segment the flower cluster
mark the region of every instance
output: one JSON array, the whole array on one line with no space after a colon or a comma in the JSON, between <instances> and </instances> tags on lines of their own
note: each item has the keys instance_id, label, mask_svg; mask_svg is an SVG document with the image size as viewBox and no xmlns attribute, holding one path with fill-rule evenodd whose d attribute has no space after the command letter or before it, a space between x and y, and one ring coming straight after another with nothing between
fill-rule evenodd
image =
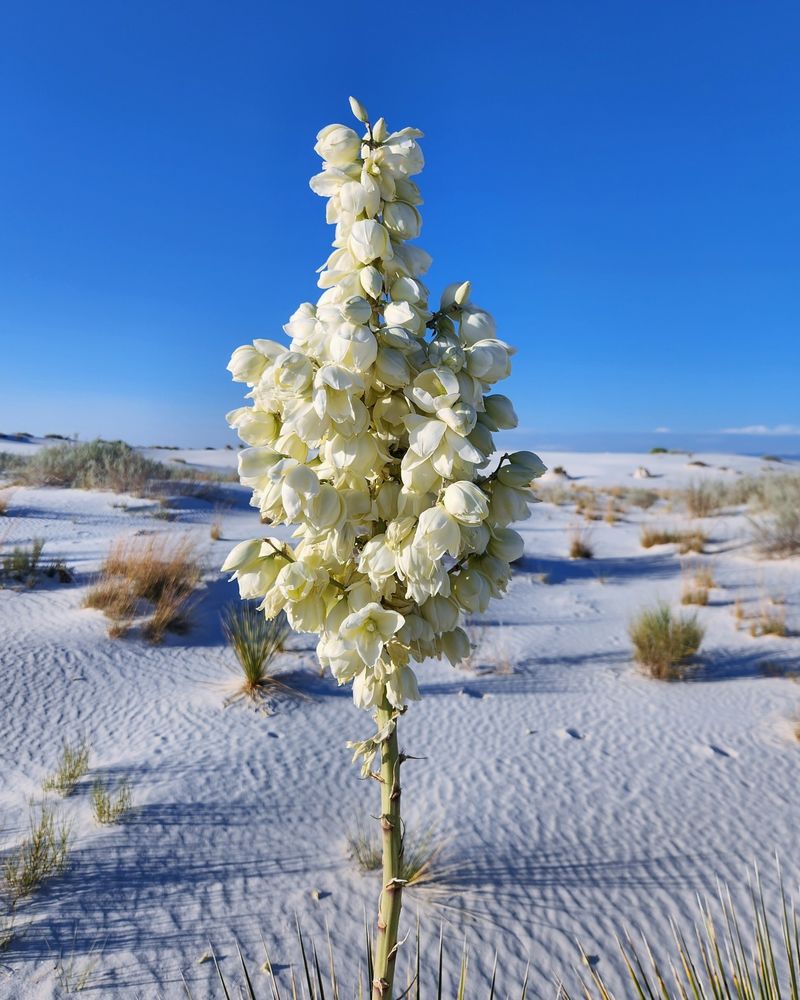
<instances>
[{"instance_id":1,"label":"flower cluster","mask_svg":"<svg viewBox=\"0 0 800 1000\"><path fill-rule=\"evenodd\" d=\"M507 588L511 563L523 553L523 538L508 525L527 517L533 498L528 486L545 468L534 453L516 452L493 464L493 432L517 426L511 401L491 388L509 374L512 349L497 337L492 315L471 302L469 282L446 287L437 310L431 311L422 278L431 262L427 253L409 242L421 233L420 192L412 178L424 167L418 129L390 132L382 118L371 125L361 104L351 98L353 113L367 127L364 136L344 125L330 125L319 132L315 149L324 161L322 171L311 179L311 189L327 199L327 221L335 225L334 249L318 274L322 293L316 304L302 303L284 327L290 344L258 339L234 351L228 367L235 381L246 383L251 404L230 412L228 421L248 447L240 452L239 473L265 523L293 525L293 545L271 537L241 542L222 566L237 579L242 599L259 598L268 618L285 609L293 629L319 634L318 657L341 683L352 682L355 703L367 709L387 701L397 708L420 696L411 663L445 655L454 665L470 653L466 634L458 625L461 612L481 612Z\"/></svg>"}]
</instances>

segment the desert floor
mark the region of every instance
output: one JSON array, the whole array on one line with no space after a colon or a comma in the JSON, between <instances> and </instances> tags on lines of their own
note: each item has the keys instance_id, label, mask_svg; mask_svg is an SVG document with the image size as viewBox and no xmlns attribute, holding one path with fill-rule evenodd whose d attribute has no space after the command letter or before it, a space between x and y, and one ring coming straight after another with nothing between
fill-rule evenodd
<instances>
[{"instance_id":1,"label":"desert floor","mask_svg":"<svg viewBox=\"0 0 800 1000\"><path fill-rule=\"evenodd\" d=\"M424 941L445 929L447 969L456 976L465 933L475 973L488 975L498 950L501 995L513 992L531 961L531 996L551 997L558 975L572 983L580 943L622 998L627 995L614 937L626 927L644 930L657 950L667 948L670 920L687 930L696 914L696 896L726 881L737 904L747 905L747 875L758 862L770 908L777 904L776 852L789 890L796 892L800 875L800 749L793 723L800 706L800 559L763 560L751 550L747 512L742 506L702 520L688 518L676 494L690 483L766 473L761 459L726 456L661 455L544 453L546 464L567 468L569 481L548 474L550 496L520 528L527 543L506 597L470 623L475 649L470 670L426 662L418 671L424 698L401 719L401 743L423 759L404 765L404 808L410 838L431 825L444 842L433 882L406 893L406 926L419 914ZM65 559L76 579L0 590L0 850L11 850L27 830L29 799L38 801L64 741L86 735L91 743L91 771L69 798L48 797L73 826L70 866L17 908L16 935L0 958L0 997L60 997L80 983L91 997L185 997L184 977L195 997L221 996L212 962L198 962L213 944L225 974L238 983L237 940L256 969L263 963L262 935L285 982L296 956L294 915L323 950L326 924L335 940L340 976L361 959L364 916L375 908L379 876L358 871L347 854L347 834L377 811L377 785L359 779L344 741L371 735L372 722L315 664L312 636L293 636L279 663L285 681L299 692L262 707L227 700L236 687L236 663L220 632L220 610L237 592L216 570L234 542L263 533L244 488L223 482L202 498L169 493L163 502L101 492L40 488L15 489L0 529L6 547L44 538L46 556ZM136 632L110 639L105 615L81 605L111 542L145 532L195 537L208 570L194 601L192 630L153 646ZM707 631L696 667L687 680L669 683L649 679L634 665L627 630L631 615L661 599L678 610L688 562L711 567L715 582L708 605L694 610ZM603 520L608 494L597 501L600 521L577 515L574 489L605 491L614 486L671 493L646 510L625 502L614 524ZM97 826L88 799L93 780L130 781L135 806L123 823ZM708 538L704 554L682 558L673 544L644 549L638 540L642 524L703 528ZM159 459L216 468L234 465L233 451L149 452ZM765 608L779 609L792 635L751 636L748 624ZM579 525L595 552L591 560L569 559L570 532ZM653 474L647 481L631 477L640 464ZM214 520L221 523L222 539L210 540Z\"/></svg>"}]
</instances>

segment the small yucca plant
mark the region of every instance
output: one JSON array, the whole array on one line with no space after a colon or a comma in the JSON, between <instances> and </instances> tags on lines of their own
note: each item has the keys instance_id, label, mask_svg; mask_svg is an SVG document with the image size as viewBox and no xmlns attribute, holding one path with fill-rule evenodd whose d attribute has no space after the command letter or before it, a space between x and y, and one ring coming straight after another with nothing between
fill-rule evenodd
<instances>
[{"instance_id":1,"label":"small yucca plant","mask_svg":"<svg viewBox=\"0 0 800 1000\"><path fill-rule=\"evenodd\" d=\"M562 978L555 987L541 983L532 995L560 1000L719 1000L800 1000L800 933L797 910L780 885L780 914L778 920L769 918L764 900L761 881L756 871L755 883L750 888L750 914L737 912L728 889L719 888L716 916L708 900L699 901L700 918L688 936L672 923L673 953L664 963L657 960L645 935L640 946L628 934L618 942L629 982L623 993L614 994L583 953L585 971L570 975L568 980L581 983L576 993ZM349 970L347 986L336 970L334 948L328 934L325 959L321 961L315 942L305 939L298 924L298 961L288 971L288 982L281 983L264 942L264 961L260 969L268 978L267 988L256 992L257 977L237 945L240 968L236 985L223 974L213 949L209 952L220 982L220 997L280 1000L336 1000L349 997L365 998L373 975L371 934L365 926L365 951L360 968ZM511 997L526 1000L530 986L527 970L521 983L502 984L502 965L496 955L490 976L479 980L470 970L468 946L464 945L457 968L457 981L446 981L443 927L431 955L423 955L418 922L415 946L408 945L408 971L404 983L398 970L397 996L423 1000L429 997L480 998ZM184 979L186 994L192 1000L192 991Z\"/></svg>"},{"instance_id":2,"label":"small yucca plant","mask_svg":"<svg viewBox=\"0 0 800 1000\"><path fill-rule=\"evenodd\" d=\"M276 657L282 650L291 630L283 612L269 621L254 603L243 602L225 609L222 624L223 632L240 665L243 675L240 693L252 699L257 699L272 690L289 689L272 674L271 666Z\"/></svg>"},{"instance_id":3,"label":"small yucca plant","mask_svg":"<svg viewBox=\"0 0 800 1000\"><path fill-rule=\"evenodd\" d=\"M635 660L655 678L669 681L684 676L686 664L699 649L704 635L704 630L697 620L697 616L673 616L669 606L662 604L655 608L642 611L629 627L629 634L633 643Z\"/></svg>"}]
</instances>

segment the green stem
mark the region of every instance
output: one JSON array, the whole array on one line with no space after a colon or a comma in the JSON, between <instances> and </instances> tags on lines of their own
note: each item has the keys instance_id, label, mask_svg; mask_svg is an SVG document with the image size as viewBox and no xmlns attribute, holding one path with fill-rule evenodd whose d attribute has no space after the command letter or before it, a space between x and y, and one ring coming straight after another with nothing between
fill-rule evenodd
<instances>
[{"instance_id":1,"label":"green stem","mask_svg":"<svg viewBox=\"0 0 800 1000\"><path fill-rule=\"evenodd\" d=\"M378 927L374 959L373 1000L391 1000L396 958L403 883L401 879L403 846L400 806L401 791L399 774L401 762L395 719L395 726L390 737L381 746L380 780L381 784L382 874L382 889L379 904ZM377 711L377 723L379 731L389 723L393 715L392 706L385 699Z\"/></svg>"}]
</instances>

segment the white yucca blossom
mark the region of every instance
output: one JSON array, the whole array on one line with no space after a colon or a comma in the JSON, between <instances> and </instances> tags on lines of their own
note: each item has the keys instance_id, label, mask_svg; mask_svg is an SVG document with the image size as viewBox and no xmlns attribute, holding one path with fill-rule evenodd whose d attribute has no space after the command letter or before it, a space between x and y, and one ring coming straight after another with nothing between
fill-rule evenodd
<instances>
[{"instance_id":1,"label":"white yucca blossom","mask_svg":"<svg viewBox=\"0 0 800 1000\"><path fill-rule=\"evenodd\" d=\"M458 623L461 612L479 613L507 589L511 562L522 554L524 542L508 524L527 518L533 498L528 486L545 468L536 455L520 451L493 462L493 433L518 424L511 402L492 388L510 373L511 346L497 338L494 318L471 301L469 282L454 283L443 291L438 310L431 310L422 277L432 262L425 252L409 243L421 233L420 192L412 178L422 170L421 132L410 127L391 134L382 119L371 127L363 105L351 98L354 115L367 126L364 135L337 123L320 130L315 149L324 161L322 171L311 179L311 189L327 199L327 221L335 226L334 249L319 272L317 304L303 303L284 326L289 344L262 339L236 349L227 367L235 380L247 384L250 404L230 412L228 421L248 447L240 452L238 471L265 523L292 525L294 544L264 537L237 544L222 567L238 580L242 598L258 597L268 618L284 609L295 630L319 634L318 657L341 684L352 682L355 703L365 709L387 703L399 710L420 696L411 663L444 656L454 664L469 654L469 643Z\"/></svg>"}]
</instances>

